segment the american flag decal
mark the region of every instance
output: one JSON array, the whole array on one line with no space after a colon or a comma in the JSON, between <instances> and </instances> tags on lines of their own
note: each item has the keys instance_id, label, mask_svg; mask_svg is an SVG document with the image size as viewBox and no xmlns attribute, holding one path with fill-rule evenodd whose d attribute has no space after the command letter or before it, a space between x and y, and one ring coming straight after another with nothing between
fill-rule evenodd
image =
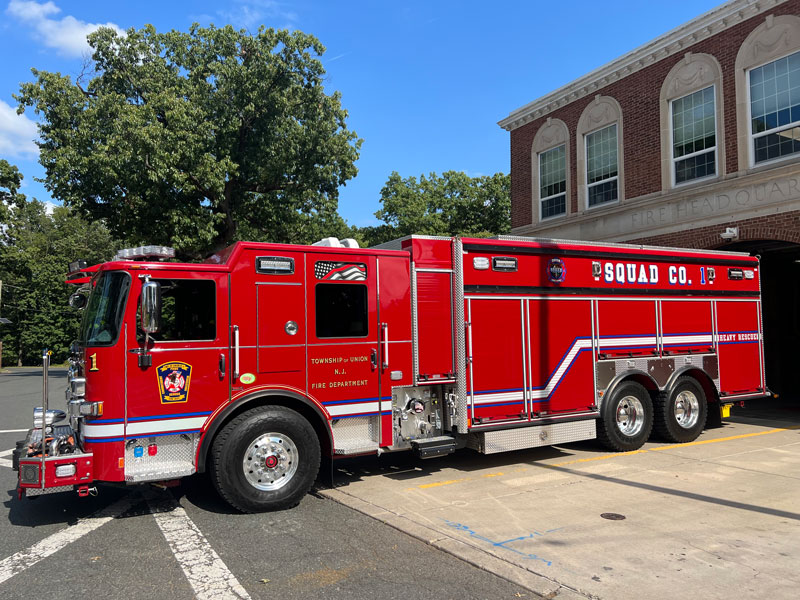
<instances>
[{"instance_id":1,"label":"american flag decal","mask_svg":"<svg viewBox=\"0 0 800 600\"><path fill-rule=\"evenodd\" d=\"M315 277L319 280L333 280L356 281L362 281L366 280L366 265L362 263L351 263L324 261L317 261L315 264Z\"/></svg>"}]
</instances>

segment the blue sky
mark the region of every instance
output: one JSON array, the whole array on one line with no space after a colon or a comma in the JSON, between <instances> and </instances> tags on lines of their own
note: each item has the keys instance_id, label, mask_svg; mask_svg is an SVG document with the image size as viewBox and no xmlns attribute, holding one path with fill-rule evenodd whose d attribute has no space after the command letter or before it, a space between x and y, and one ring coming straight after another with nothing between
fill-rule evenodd
<instances>
[{"instance_id":1,"label":"blue sky","mask_svg":"<svg viewBox=\"0 0 800 600\"><path fill-rule=\"evenodd\" d=\"M602 2L444 1L254 0L101 2L0 0L0 156L19 166L26 178L23 193L47 202L51 197L34 178L44 176L32 140L36 134L33 114L17 117L13 97L21 82L31 80L31 67L77 76L86 53L85 34L103 23L123 29L151 23L160 31L186 29L193 21L221 25L229 23L255 31L260 26L297 29L316 35L328 49L322 59L328 73L326 89L341 91L351 127L363 140L358 176L341 189L339 209L348 222L361 226L376 223L373 214L379 207L379 191L393 170L404 176L458 169L474 176L509 171L509 134L495 123L514 110L721 4L714 0L673 0L669 3L613 0Z\"/></svg>"}]
</instances>

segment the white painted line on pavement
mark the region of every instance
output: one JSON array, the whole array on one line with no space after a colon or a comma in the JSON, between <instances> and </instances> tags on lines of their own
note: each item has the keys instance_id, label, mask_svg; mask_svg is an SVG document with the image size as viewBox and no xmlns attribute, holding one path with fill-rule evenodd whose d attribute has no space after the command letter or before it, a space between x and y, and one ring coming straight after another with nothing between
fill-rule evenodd
<instances>
[{"instance_id":1,"label":"white painted line on pavement","mask_svg":"<svg viewBox=\"0 0 800 600\"><path fill-rule=\"evenodd\" d=\"M157 523L190 584L199 600L233 599L249 600L250 596L227 567L182 507L176 506L169 511L169 505L157 504L148 500Z\"/></svg>"},{"instance_id":2,"label":"white painted line on pavement","mask_svg":"<svg viewBox=\"0 0 800 600\"><path fill-rule=\"evenodd\" d=\"M14 449L9 449L11 450L8 450L0 452L0 457L2 457L9 456L13 454Z\"/></svg>"},{"instance_id":3,"label":"white painted line on pavement","mask_svg":"<svg viewBox=\"0 0 800 600\"><path fill-rule=\"evenodd\" d=\"M98 528L121 514L133 504L134 499L141 499L138 495L128 494L123 498L96 513L90 517L79 519L77 523L62 530L44 539L30 547L0 561L0 584L60 550L66 546Z\"/></svg>"},{"instance_id":4,"label":"white painted line on pavement","mask_svg":"<svg viewBox=\"0 0 800 600\"><path fill-rule=\"evenodd\" d=\"M28 429L10 429L6 430L0 430L0 434L7 433L18 433L27 432L30 430Z\"/></svg>"},{"instance_id":5,"label":"white painted line on pavement","mask_svg":"<svg viewBox=\"0 0 800 600\"><path fill-rule=\"evenodd\" d=\"M4 458L0 458L0 467L4 467L13 468L13 464L12 461Z\"/></svg>"}]
</instances>

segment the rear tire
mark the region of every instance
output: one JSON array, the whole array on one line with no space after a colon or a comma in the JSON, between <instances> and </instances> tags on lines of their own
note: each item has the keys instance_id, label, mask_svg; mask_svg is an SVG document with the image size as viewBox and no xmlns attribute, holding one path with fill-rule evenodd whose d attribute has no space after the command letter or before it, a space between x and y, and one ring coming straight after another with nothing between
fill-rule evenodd
<instances>
[{"instance_id":1,"label":"rear tire","mask_svg":"<svg viewBox=\"0 0 800 600\"><path fill-rule=\"evenodd\" d=\"M632 381L627 381L618 385L610 396L604 399L601 410L601 416L597 423L598 427L597 437L600 442L609 449L617 451L630 451L639 449L647 440L652 430L653 424L653 409L651 397L647 390L639 383Z\"/></svg>"},{"instance_id":2,"label":"rear tire","mask_svg":"<svg viewBox=\"0 0 800 600\"><path fill-rule=\"evenodd\" d=\"M307 420L293 410L279 406L266 406L252 409L236 417L225 426L216 437L211 448L210 473L213 484L222 498L239 511L249 513L286 509L297 505L311 487L318 473L320 460L320 447L315 430Z\"/></svg>"},{"instance_id":3,"label":"rear tire","mask_svg":"<svg viewBox=\"0 0 800 600\"><path fill-rule=\"evenodd\" d=\"M668 392L662 392L655 401L655 430L659 437L669 442L682 443L694 441L702 432L706 423L708 408L707 400L701 385L694 378L686 376L679 378L674 387Z\"/></svg>"}]
</instances>

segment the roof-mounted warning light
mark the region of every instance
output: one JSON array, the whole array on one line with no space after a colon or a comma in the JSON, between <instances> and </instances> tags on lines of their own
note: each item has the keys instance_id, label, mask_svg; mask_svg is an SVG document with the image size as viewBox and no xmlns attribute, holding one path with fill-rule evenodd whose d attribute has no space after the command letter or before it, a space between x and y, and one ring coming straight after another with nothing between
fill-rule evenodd
<instances>
[{"instance_id":1,"label":"roof-mounted warning light","mask_svg":"<svg viewBox=\"0 0 800 600\"><path fill-rule=\"evenodd\" d=\"M160 259L175 258L175 250L171 247L152 245L147 246L142 246L131 248L122 249L118 251L113 260L139 260L153 258Z\"/></svg>"},{"instance_id":2,"label":"roof-mounted warning light","mask_svg":"<svg viewBox=\"0 0 800 600\"><path fill-rule=\"evenodd\" d=\"M343 248L359 248L359 244L355 239L351 238L340 239L333 237L328 237L311 244L315 246L321 246Z\"/></svg>"}]
</instances>

